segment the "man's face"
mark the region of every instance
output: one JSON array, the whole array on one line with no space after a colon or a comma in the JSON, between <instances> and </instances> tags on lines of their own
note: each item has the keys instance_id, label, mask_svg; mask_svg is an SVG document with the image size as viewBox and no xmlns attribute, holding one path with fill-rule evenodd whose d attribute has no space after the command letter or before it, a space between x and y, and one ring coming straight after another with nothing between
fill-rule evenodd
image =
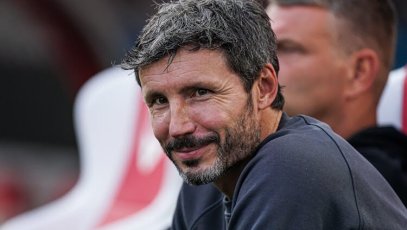
<instances>
[{"instance_id":1,"label":"man's face","mask_svg":"<svg viewBox=\"0 0 407 230\"><path fill-rule=\"evenodd\" d=\"M239 77L226 66L224 56L218 51L202 50L191 52L181 48L176 55L171 65L167 67L168 58L164 58L140 70L140 77L143 95L151 114L153 132L168 156L175 164L184 180L192 184L202 184L212 182L218 179L232 166L246 159L260 142L260 130L251 101L250 94L247 94Z\"/></svg>"},{"instance_id":2,"label":"man's face","mask_svg":"<svg viewBox=\"0 0 407 230\"><path fill-rule=\"evenodd\" d=\"M307 6L281 6L271 5L267 8L267 12L271 19L272 28L276 34L278 43L278 55L280 62L279 82L283 87L283 93L286 100L285 110L289 115L304 114L312 116L329 123L334 121L336 116L341 113L341 107L344 101L343 93L346 79L345 75L349 74L346 56L337 39L339 31L335 30L338 24L334 20L332 14L322 8Z\"/></svg>"}]
</instances>

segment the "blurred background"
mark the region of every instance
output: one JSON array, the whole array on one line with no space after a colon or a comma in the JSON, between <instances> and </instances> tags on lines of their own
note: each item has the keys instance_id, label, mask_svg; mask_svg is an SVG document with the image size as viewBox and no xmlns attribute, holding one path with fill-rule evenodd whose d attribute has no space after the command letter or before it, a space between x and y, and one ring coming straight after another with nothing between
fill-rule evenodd
<instances>
[{"instance_id":1,"label":"blurred background","mask_svg":"<svg viewBox=\"0 0 407 230\"><path fill-rule=\"evenodd\" d=\"M0 5L0 175L0 223L18 214L41 206L62 196L74 186L79 176L79 155L72 114L74 101L80 87L92 76L98 72L120 62L125 52L132 46L147 18L154 10L153 0L1 0ZM394 0L399 12L399 29L396 59L394 68L407 64L407 0Z\"/></svg>"},{"instance_id":2,"label":"blurred background","mask_svg":"<svg viewBox=\"0 0 407 230\"><path fill-rule=\"evenodd\" d=\"M33 209L58 198L64 194L76 183L79 173L79 156L72 115L74 101L80 87L93 75L100 71L120 62L126 50L130 48L149 14L154 10L153 1L148 0L3 0L0 3L0 164L0 223L9 218L25 211Z\"/></svg>"}]
</instances>

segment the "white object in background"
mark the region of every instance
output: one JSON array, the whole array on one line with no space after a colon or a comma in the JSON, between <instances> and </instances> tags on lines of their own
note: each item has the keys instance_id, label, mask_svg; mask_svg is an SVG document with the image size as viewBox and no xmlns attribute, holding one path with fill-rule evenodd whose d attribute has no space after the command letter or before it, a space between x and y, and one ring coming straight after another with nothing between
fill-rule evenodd
<instances>
[{"instance_id":1,"label":"white object in background","mask_svg":"<svg viewBox=\"0 0 407 230\"><path fill-rule=\"evenodd\" d=\"M75 102L75 127L78 140L80 156L80 174L78 182L71 191L61 198L42 207L22 214L8 221L2 226L0 230L44 230L55 229L62 230L117 229L124 230L128 229L137 230L162 230L170 226L178 194L182 181L172 163L168 160L152 133L146 109L142 102L139 88L132 72L123 70L118 67L113 67L96 75L82 87Z\"/></svg>"},{"instance_id":2,"label":"white object in background","mask_svg":"<svg viewBox=\"0 0 407 230\"><path fill-rule=\"evenodd\" d=\"M407 127L403 127L403 119L407 119L407 115L404 115L405 118L403 118L403 110L405 114L407 111L407 99L405 95L407 95L405 91L407 90L406 88L407 64L406 66L399 68L395 70L391 71L386 85L379 104L377 112L378 118L378 123L381 125L391 125L402 131L406 131ZM407 125L407 121L404 121L404 124Z\"/></svg>"}]
</instances>

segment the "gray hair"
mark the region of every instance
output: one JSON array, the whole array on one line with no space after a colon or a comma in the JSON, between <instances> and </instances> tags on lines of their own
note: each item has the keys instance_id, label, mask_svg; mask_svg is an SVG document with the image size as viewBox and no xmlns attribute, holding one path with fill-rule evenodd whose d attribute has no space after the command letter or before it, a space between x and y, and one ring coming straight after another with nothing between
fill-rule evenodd
<instances>
[{"instance_id":1,"label":"gray hair","mask_svg":"<svg viewBox=\"0 0 407 230\"><path fill-rule=\"evenodd\" d=\"M226 63L233 71L239 75L246 90L249 93L261 70L267 63L271 63L277 73L279 69L279 65L276 52L276 39L271 27L269 19L262 6L252 0L180 0L176 2L164 3L159 5L158 12L149 19L135 45L127 54L122 63L122 67L126 69L134 69L137 81L140 85L139 72L142 68L159 60L168 55L170 59L169 64L179 48L186 47L192 50L207 49L219 50L225 55ZM282 95L280 86L278 86L278 94L271 106L276 109L283 109L284 99Z\"/></svg>"}]
</instances>

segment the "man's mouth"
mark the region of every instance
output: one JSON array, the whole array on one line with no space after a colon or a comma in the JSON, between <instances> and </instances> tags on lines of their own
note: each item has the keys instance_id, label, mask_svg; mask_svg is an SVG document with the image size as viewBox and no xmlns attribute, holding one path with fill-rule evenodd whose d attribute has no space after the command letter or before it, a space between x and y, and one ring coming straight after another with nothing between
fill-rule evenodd
<instances>
[{"instance_id":1,"label":"man's mouth","mask_svg":"<svg viewBox=\"0 0 407 230\"><path fill-rule=\"evenodd\" d=\"M190 147L185 147L177 149L174 149L173 152L182 153L190 153L197 150L203 146L196 146L189 148Z\"/></svg>"},{"instance_id":2,"label":"man's mouth","mask_svg":"<svg viewBox=\"0 0 407 230\"><path fill-rule=\"evenodd\" d=\"M200 158L207 152L205 147L209 145L208 143L208 145L204 145L198 146L191 148L183 148L175 150L172 151L173 156L175 156L182 161L188 161L198 159Z\"/></svg>"},{"instance_id":3,"label":"man's mouth","mask_svg":"<svg viewBox=\"0 0 407 230\"><path fill-rule=\"evenodd\" d=\"M174 156L175 155L182 160L191 160L199 158L204 154L207 146L214 143L219 143L219 136L216 134L213 134L198 138L197 137L190 135L178 138L171 141L165 146L165 150L167 154Z\"/></svg>"}]
</instances>

